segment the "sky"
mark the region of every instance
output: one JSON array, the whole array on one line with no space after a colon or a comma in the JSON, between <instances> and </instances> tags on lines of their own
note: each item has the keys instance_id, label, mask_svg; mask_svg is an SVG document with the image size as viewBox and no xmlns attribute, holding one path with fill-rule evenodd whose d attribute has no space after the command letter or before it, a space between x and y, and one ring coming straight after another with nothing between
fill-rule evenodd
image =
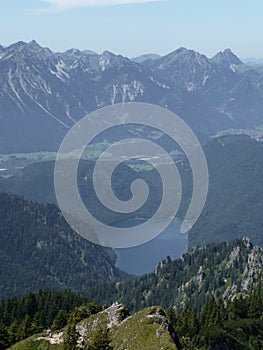
<instances>
[{"instance_id":1,"label":"sky","mask_svg":"<svg viewBox=\"0 0 263 350\"><path fill-rule=\"evenodd\" d=\"M42 46L48 47L54 51L64 51L71 48L88 49L101 53L106 50L129 57L133 57L146 53L156 53L164 55L180 47L184 47L198 51L205 54L209 57L226 48L230 48L240 57L263 57L263 24L262 20L263 0L100 0L0 0L1 17L0 26L0 44L6 46L21 40L28 42L34 39Z\"/></svg>"}]
</instances>

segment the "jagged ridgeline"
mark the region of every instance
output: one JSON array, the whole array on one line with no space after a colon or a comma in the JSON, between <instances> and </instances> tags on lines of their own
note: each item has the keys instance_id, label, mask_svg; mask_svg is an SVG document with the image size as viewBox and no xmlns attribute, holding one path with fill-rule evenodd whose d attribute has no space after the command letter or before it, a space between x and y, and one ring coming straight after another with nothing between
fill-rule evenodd
<instances>
[{"instance_id":1,"label":"jagged ridgeline","mask_svg":"<svg viewBox=\"0 0 263 350\"><path fill-rule=\"evenodd\" d=\"M73 49L62 53L54 53L50 49L42 47L34 41L29 43L19 42L7 47L1 47L0 58L0 78L1 82L0 95L0 148L2 153L33 152L41 150L56 151L68 129L77 121L89 113L102 107L122 102L146 102L162 106L176 113L187 122L203 140L222 131L230 128L239 129L249 129L262 125L263 96L262 91L262 72L254 67L246 66L228 49L211 59L197 52L182 47L162 57L135 62L125 57L106 51L99 55L95 53Z\"/></svg>"},{"instance_id":2,"label":"jagged ridgeline","mask_svg":"<svg viewBox=\"0 0 263 350\"><path fill-rule=\"evenodd\" d=\"M127 305L130 310L138 310L144 307L158 304L166 308L175 307L180 311L186 302L198 310L210 299L222 297L225 300L231 300L239 293L248 293L254 291L261 290L263 271L263 250L258 246L253 246L249 239L245 237L228 243L212 244L202 248L196 248L184 254L180 259L173 261L168 257L163 260L156 268L155 272L143 276L139 278L105 285L97 286L88 291L88 296L93 300L99 303L108 303L112 300L117 300Z\"/></svg>"},{"instance_id":3,"label":"jagged ridgeline","mask_svg":"<svg viewBox=\"0 0 263 350\"><path fill-rule=\"evenodd\" d=\"M115 267L116 256L113 251L91 243L77 235L67 224L62 215L55 205L49 204L36 204L8 194L0 194L0 238L1 242L0 251L0 299L10 296L21 295L30 291L35 291L41 288L47 288L58 289L69 288L76 291L82 290L99 282L104 282L127 277L125 273Z\"/></svg>"}]
</instances>

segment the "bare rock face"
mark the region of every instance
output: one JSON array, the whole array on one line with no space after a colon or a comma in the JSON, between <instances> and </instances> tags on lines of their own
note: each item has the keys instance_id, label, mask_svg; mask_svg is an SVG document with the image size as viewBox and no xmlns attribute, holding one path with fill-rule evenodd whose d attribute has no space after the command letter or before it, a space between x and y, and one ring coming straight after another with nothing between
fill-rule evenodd
<instances>
[{"instance_id":1,"label":"bare rock face","mask_svg":"<svg viewBox=\"0 0 263 350\"><path fill-rule=\"evenodd\" d=\"M0 135L2 140L1 132L5 133L4 142L0 146L3 153L14 152L27 152L39 150L57 150L65 134L77 121L96 109L111 104L137 101L154 102L157 97L162 100L169 91L163 79L153 77L154 74L143 66L120 55L116 55L106 50L101 55L91 52L72 49L62 53L55 53L48 49L40 46L35 40L29 43L19 42L5 48L0 45Z\"/></svg>"},{"instance_id":2,"label":"bare rock face","mask_svg":"<svg viewBox=\"0 0 263 350\"><path fill-rule=\"evenodd\" d=\"M211 59L195 51L184 48L180 48L163 57L158 57L138 63L128 58L105 51L100 55L93 52L71 49L61 53L54 53L50 49L42 47L34 40L29 43L19 42L7 47L0 46L0 147L3 153L32 152L42 150L57 150L68 129L80 119L92 111L111 104L127 102L140 102L151 103L162 106L178 114L199 134L206 138L226 129L251 129L262 124L263 99L262 94L262 73L255 71L242 71L237 68L243 63L228 49Z\"/></svg>"}]
</instances>

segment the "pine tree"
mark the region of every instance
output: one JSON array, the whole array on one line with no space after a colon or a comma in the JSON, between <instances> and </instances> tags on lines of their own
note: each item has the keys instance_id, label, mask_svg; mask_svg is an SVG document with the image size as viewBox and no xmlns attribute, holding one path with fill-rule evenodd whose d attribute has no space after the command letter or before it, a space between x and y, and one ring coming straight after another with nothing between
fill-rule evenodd
<instances>
[{"instance_id":1,"label":"pine tree","mask_svg":"<svg viewBox=\"0 0 263 350\"><path fill-rule=\"evenodd\" d=\"M34 334L39 332L43 330L43 327L41 327L40 320L40 316L39 312L36 312L33 318L31 326L31 332Z\"/></svg>"},{"instance_id":2,"label":"pine tree","mask_svg":"<svg viewBox=\"0 0 263 350\"><path fill-rule=\"evenodd\" d=\"M110 340L109 331L108 329L98 328L92 337L92 340L90 344L88 345L88 349L93 350L109 350L113 349L110 345Z\"/></svg>"},{"instance_id":3,"label":"pine tree","mask_svg":"<svg viewBox=\"0 0 263 350\"><path fill-rule=\"evenodd\" d=\"M18 334L17 336L18 328L18 324L16 320L11 323L12 324L8 327L8 331L9 343L11 344L15 344L18 340Z\"/></svg>"},{"instance_id":4,"label":"pine tree","mask_svg":"<svg viewBox=\"0 0 263 350\"><path fill-rule=\"evenodd\" d=\"M4 349L8 348L9 344L9 340L8 339L9 337L7 327L2 323L0 323L0 348L1 350Z\"/></svg>"},{"instance_id":5,"label":"pine tree","mask_svg":"<svg viewBox=\"0 0 263 350\"><path fill-rule=\"evenodd\" d=\"M32 335L32 327L31 329L32 324L31 320L29 316L30 315L26 315L20 324L17 331L19 341L20 340L24 339Z\"/></svg>"},{"instance_id":6,"label":"pine tree","mask_svg":"<svg viewBox=\"0 0 263 350\"><path fill-rule=\"evenodd\" d=\"M63 310L59 310L59 311L56 316L53 322L51 329L54 331L58 330L62 328L67 324L68 314Z\"/></svg>"},{"instance_id":7,"label":"pine tree","mask_svg":"<svg viewBox=\"0 0 263 350\"><path fill-rule=\"evenodd\" d=\"M184 308L184 309L179 319L179 322L177 328L176 326L176 330L180 336L189 337L191 338L197 335L199 331L199 323L197 315L195 311L187 304Z\"/></svg>"},{"instance_id":8,"label":"pine tree","mask_svg":"<svg viewBox=\"0 0 263 350\"><path fill-rule=\"evenodd\" d=\"M64 334L63 345L62 349L65 350L73 350L78 349L77 346L77 342L79 335L76 330L76 324L74 323L68 325L66 330Z\"/></svg>"}]
</instances>

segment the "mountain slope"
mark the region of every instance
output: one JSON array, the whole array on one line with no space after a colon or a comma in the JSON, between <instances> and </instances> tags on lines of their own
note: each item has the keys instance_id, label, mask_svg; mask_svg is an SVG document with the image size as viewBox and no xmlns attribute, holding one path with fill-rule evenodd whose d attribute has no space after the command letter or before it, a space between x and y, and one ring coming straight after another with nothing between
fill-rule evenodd
<instances>
[{"instance_id":1,"label":"mountain slope","mask_svg":"<svg viewBox=\"0 0 263 350\"><path fill-rule=\"evenodd\" d=\"M134 213L122 213L114 212L102 205L95 192L93 182L93 171L96 163L93 161L82 160L79 164L79 176L78 181L80 194L84 202L91 214L103 222L112 223L116 224L121 221L136 217L151 217L160 204L161 198L161 193L159 189L161 185L161 181L156 170L146 170L136 171L126 164L120 164L114 172L113 181L113 188L122 200L126 200L131 197L130 185L135 179L139 178L143 179L148 183L149 189L149 195L145 204ZM4 180L0 181L0 190L8 193L12 193L30 200L40 203L52 203L57 204L54 186L54 161L46 161L33 164L23 169L13 176Z\"/></svg>"},{"instance_id":2,"label":"mountain slope","mask_svg":"<svg viewBox=\"0 0 263 350\"><path fill-rule=\"evenodd\" d=\"M222 53L222 51L217 53L211 60L220 66L234 70L235 68L235 66L243 64L241 60L230 50L232 49L225 49Z\"/></svg>"},{"instance_id":3,"label":"mountain slope","mask_svg":"<svg viewBox=\"0 0 263 350\"><path fill-rule=\"evenodd\" d=\"M91 290L84 297L67 291L53 292L42 290L35 294L30 293L20 298L12 298L0 302L0 346L5 350L7 344L11 345L34 334L36 335L14 345L11 349L61 349L74 349L76 344L93 349L110 349L114 350L135 349L186 349L190 348L201 349L214 349L257 350L262 348L263 338L262 325L263 297L262 293L263 263L263 252L261 248L253 246L245 236L242 240L237 240L230 243L213 244L201 249L195 249L183 255L180 259L172 262L167 257L157 266L155 272L130 281L107 284ZM92 293L95 299L100 300L100 306L91 302L86 303ZM49 339L43 331L47 327L51 327L53 337ZM119 301L126 299L130 309Z\"/></svg>"},{"instance_id":4,"label":"mountain slope","mask_svg":"<svg viewBox=\"0 0 263 350\"><path fill-rule=\"evenodd\" d=\"M156 100L160 101L168 95L173 95L168 85L154 78L153 74L144 67L121 56L117 56L107 51L101 55L91 54L77 50L69 50L63 53L56 54L33 41L29 43L19 42L3 49L0 58L0 78L1 84L0 97L0 127L2 131L0 141L1 153L24 152L46 150L56 150L67 130L78 120L90 112L107 105L119 102L144 101L152 102Z\"/></svg>"},{"instance_id":5,"label":"mountain slope","mask_svg":"<svg viewBox=\"0 0 263 350\"><path fill-rule=\"evenodd\" d=\"M1 241L0 254L0 297L5 298L9 296L20 295L30 291L35 291L41 288L61 289L68 288L79 291L97 283L123 278L128 275L114 267L116 257L111 250L102 248L83 239L73 232L65 222L61 214L55 206L35 204L16 197L0 193L0 237Z\"/></svg>"},{"instance_id":6,"label":"mountain slope","mask_svg":"<svg viewBox=\"0 0 263 350\"><path fill-rule=\"evenodd\" d=\"M127 317L127 309L121 304L116 305L113 305L104 311L91 317L77 325L76 329L80 334L86 345L91 346L95 343L98 331L98 329L102 333L108 330L109 334L109 342L113 349L123 350L121 349L134 350L149 349L158 350L164 348L168 350L178 349L175 344L175 339L173 339L173 330L167 319L163 310L159 307L153 306L140 311L129 317Z\"/></svg>"},{"instance_id":7,"label":"mountain slope","mask_svg":"<svg viewBox=\"0 0 263 350\"><path fill-rule=\"evenodd\" d=\"M157 54L150 53L148 54L144 54L137 57L132 58L131 60L138 63L141 63L148 60L153 60L161 58L161 56Z\"/></svg>"},{"instance_id":8,"label":"mountain slope","mask_svg":"<svg viewBox=\"0 0 263 350\"><path fill-rule=\"evenodd\" d=\"M92 299L100 303L106 303L112 300L117 300L125 304L132 310L137 310L149 305L160 304L163 308L175 307L179 310L182 309L186 302L200 310L203 304L210 299L222 297L225 300L232 300L239 293L248 293L259 288L263 275L263 253L262 248L252 245L248 238L244 238L228 243L212 244L202 248L194 249L186 253L178 260L172 261L169 257L164 259L156 268L155 272L136 279L107 286L97 286L90 290L89 294Z\"/></svg>"},{"instance_id":9,"label":"mountain slope","mask_svg":"<svg viewBox=\"0 0 263 350\"><path fill-rule=\"evenodd\" d=\"M262 167L263 161L263 144L243 135L225 136L211 140L204 146L209 172L209 190L206 204L200 217L189 233L189 243L191 247L204 245L213 242L227 241L246 235L256 244L263 245L262 231L263 189ZM34 201L56 203L53 181L53 170L54 162L43 162L34 164L25 168L12 177L6 179L0 178L0 190L10 192ZM138 177L143 178L150 185L151 191L150 199L152 210L158 206L161 190L160 180L154 171L143 171L137 172L124 164L116 173L114 184L127 198L129 194L129 182ZM178 167L182 180L184 192L183 201L178 214L182 218L191 197L192 191L192 179L189 165L181 162ZM93 164L88 162L86 167L83 163L82 179L91 175ZM106 212L97 206L94 192L90 200L85 203L92 202L91 209L95 212ZM141 217L149 217L151 212L145 207L140 213ZM89 183L83 181L81 188L86 199L86 188ZM120 217L111 216L113 220L118 221Z\"/></svg>"},{"instance_id":10,"label":"mountain slope","mask_svg":"<svg viewBox=\"0 0 263 350\"><path fill-rule=\"evenodd\" d=\"M62 329L53 328L54 333L50 339L44 333L35 335L14 345L9 349L16 350L45 350L52 349L56 350L75 349L82 347L90 349L126 350L179 349L192 349L201 350L206 349L257 350L261 349L263 344L262 297L250 295L245 298L236 299L232 302L223 303L221 299L211 300L203 306L203 310L199 313L187 306L184 309L182 313L178 315L175 311L170 309L165 313L163 309L158 306L151 306L129 316L126 305L115 304L103 311L84 316L89 307L76 308L69 316L66 327ZM0 340L3 350L8 343L8 332L9 328L2 325L1 330L3 336ZM56 320L62 320L63 311L61 309L57 315Z\"/></svg>"},{"instance_id":11,"label":"mountain slope","mask_svg":"<svg viewBox=\"0 0 263 350\"><path fill-rule=\"evenodd\" d=\"M111 104L127 102L145 102L160 105L176 113L190 125L200 138L204 139L223 130L231 128L252 128L262 124L263 94L262 72L238 63L239 59L228 49L211 59L193 50L181 48L165 56L137 63L125 57L106 51L99 55L95 53L73 49L60 53L55 53L33 41L29 43L20 42L0 49L0 145L1 153L31 152L49 150L57 150L65 134L74 123L92 111Z\"/></svg>"},{"instance_id":12,"label":"mountain slope","mask_svg":"<svg viewBox=\"0 0 263 350\"><path fill-rule=\"evenodd\" d=\"M228 49L223 52L219 53L211 59L197 52L184 48L180 48L169 54L153 61L143 63L161 78L166 79L169 83L174 85L179 89L184 91L182 108L178 110L180 114L197 133L200 132L205 135L212 135L217 133L216 130L221 130L233 128L252 128L256 125L260 125L261 113L259 112L263 107L263 92L259 82L261 74L247 76L244 66L237 56ZM239 84L247 77L250 84L239 93ZM237 91L237 95L233 95L233 91Z\"/></svg>"},{"instance_id":13,"label":"mountain slope","mask_svg":"<svg viewBox=\"0 0 263 350\"><path fill-rule=\"evenodd\" d=\"M208 164L209 172L209 190L207 200L201 216L190 232L189 237L189 246L202 245L212 242L217 242L225 240L230 240L243 235L249 236L255 244L263 245L262 231L263 189L263 179L262 175L263 169L263 144L252 139L247 136L227 136L216 139L207 144L204 148Z\"/></svg>"},{"instance_id":14,"label":"mountain slope","mask_svg":"<svg viewBox=\"0 0 263 350\"><path fill-rule=\"evenodd\" d=\"M75 349L77 344L88 349L137 350L146 349L157 350L161 349L174 350L178 349L175 343L179 344L172 326L168 320L164 311L159 306L153 306L140 311L130 316L127 309L124 305L118 304L110 307L103 311L86 318L82 316L82 321L72 324L71 322L74 317L74 310L69 318L68 326L57 333L56 331L52 338L48 338L41 334L36 335L12 346L10 349L28 350L33 349L55 349L59 350L68 349ZM82 308L79 308L80 313Z\"/></svg>"},{"instance_id":15,"label":"mountain slope","mask_svg":"<svg viewBox=\"0 0 263 350\"><path fill-rule=\"evenodd\" d=\"M198 90L202 88L207 85L209 80L219 75L220 69L213 63L204 55L202 55L197 52L184 48L180 48L167 55L162 57L158 60L155 60L155 67L154 67L160 76L165 77L171 82L175 84L179 87L187 90L188 91L193 91Z\"/></svg>"}]
</instances>

